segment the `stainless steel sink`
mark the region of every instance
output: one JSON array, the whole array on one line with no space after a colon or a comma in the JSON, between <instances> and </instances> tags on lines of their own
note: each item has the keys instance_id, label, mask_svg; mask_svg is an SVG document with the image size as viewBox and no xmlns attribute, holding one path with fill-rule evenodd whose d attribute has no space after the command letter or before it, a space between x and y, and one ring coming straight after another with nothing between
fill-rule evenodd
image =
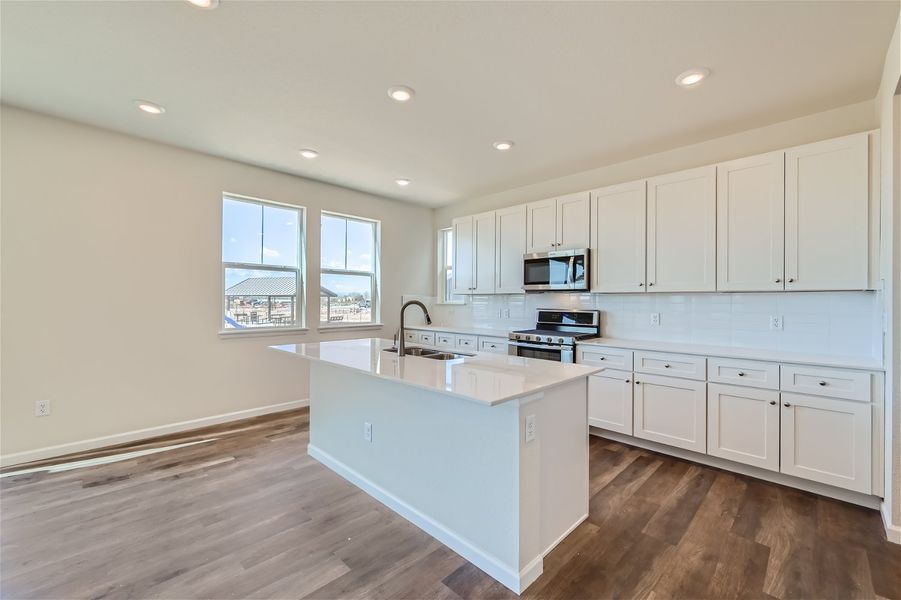
<instances>
[{"instance_id":1,"label":"stainless steel sink","mask_svg":"<svg viewBox=\"0 0 901 600\"><path fill-rule=\"evenodd\" d=\"M407 347L404 351L404 356L417 356L437 360L453 360L473 355L447 352L419 347ZM383 351L397 353L398 349L396 348L388 348Z\"/></svg>"}]
</instances>

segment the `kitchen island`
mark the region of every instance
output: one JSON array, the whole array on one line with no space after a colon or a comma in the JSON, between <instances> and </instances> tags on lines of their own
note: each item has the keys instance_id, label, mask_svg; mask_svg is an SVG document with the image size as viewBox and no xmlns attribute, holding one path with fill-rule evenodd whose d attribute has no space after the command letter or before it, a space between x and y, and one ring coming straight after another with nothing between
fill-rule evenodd
<instances>
[{"instance_id":1,"label":"kitchen island","mask_svg":"<svg viewBox=\"0 0 901 600\"><path fill-rule=\"evenodd\" d=\"M542 573L543 557L588 516L588 460L587 377L601 368L485 353L446 361L391 353L389 340L369 338L332 342L280 345L272 348L310 361L310 433L309 454L442 542L518 594Z\"/></svg>"}]
</instances>

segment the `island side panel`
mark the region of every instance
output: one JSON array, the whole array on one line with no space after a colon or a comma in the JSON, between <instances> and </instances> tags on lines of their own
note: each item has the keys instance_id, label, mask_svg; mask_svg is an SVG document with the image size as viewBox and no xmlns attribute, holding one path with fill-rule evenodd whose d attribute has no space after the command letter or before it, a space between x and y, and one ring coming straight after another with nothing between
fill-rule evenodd
<instances>
[{"instance_id":1,"label":"island side panel","mask_svg":"<svg viewBox=\"0 0 901 600\"><path fill-rule=\"evenodd\" d=\"M310 454L347 477L335 464L349 470L477 550L483 558L468 556L464 549L442 540L508 586L515 585L511 578L519 575L518 464L518 432L517 403L513 401L493 407L314 361L311 366ZM372 442L364 440L365 422L372 424Z\"/></svg>"}]
</instances>

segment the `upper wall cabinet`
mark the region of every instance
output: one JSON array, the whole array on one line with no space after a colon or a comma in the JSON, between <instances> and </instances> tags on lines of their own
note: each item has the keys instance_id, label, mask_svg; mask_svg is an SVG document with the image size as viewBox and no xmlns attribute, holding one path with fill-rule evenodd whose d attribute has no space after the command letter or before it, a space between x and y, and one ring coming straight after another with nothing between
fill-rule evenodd
<instances>
[{"instance_id":1,"label":"upper wall cabinet","mask_svg":"<svg viewBox=\"0 0 901 600\"><path fill-rule=\"evenodd\" d=\"M669 292L713 291L716 287L716 166L709 166L647 179L647 291Z\"/></svg>"},{"instance_id":2,"label":"upper wall cabinet","mask_svg":"<svg viewBox=\"0 0 901 600\"><path fill-rule=\"evenodd\" d=\"M523 255L526 251L527 209L525 205L520 205L496 211L496 271L495 292L503 294L523 293Z\"/></svg>"},{"instance_id":3,"label":"upper wall cabinet","mask_svg":"<svg viewBox=\"0 0 901 600\"><path fill-rule=\"evenodd\" d=\"M454 294L487 294L494 293L496 247L495 242L495 212L490 212L472 216L453 219L454 241Z\"/></svg>"},{"instance_id":4,"label":"upper wall cabinet","mask_svg":"<svg viewBox=\"0 0 901 600\"><path fill-rule=\"evenodd\" d=\"M646 181L643 180L604 188L591 192L591 206L592 290L596 292L640 292L646 289L645 265L646 251Z\"/></svg>"},{"instance_id":5,"label":"upper wall cabinet","mask_svg":"<svg viewBox=\"0 0 901 600\"><path fill-rule=\"evenodd\" d=\"M785 152L785 263L786 290L830 290L863 289L868 288L869 250L869 183L868 134L863 133L792 148Z\"/></svg>"},{"instance_id":6,"label":"upper wall cabinet","mask_svg":"<svg viewBox=\"0 0 901 600\"><path fill-rule=\"evenodd\" d=\"M590 245L590 196L586 191L553 199L534 202L527 204L527 237L526 244L528 253L537 253L563 249L586 248Z\"/></svg>"},{"instance_id":7,"label":"upper wall cabinet","mask_svg":"<svg viewBox=\"0 0 901 600\"><path fill-rule=\"evenodd\" d=\"M782 290L784 286L784 152L780 151L723 163L717 166L717 289L723 291L751 291Z\"/></svg>"}]
</instances>

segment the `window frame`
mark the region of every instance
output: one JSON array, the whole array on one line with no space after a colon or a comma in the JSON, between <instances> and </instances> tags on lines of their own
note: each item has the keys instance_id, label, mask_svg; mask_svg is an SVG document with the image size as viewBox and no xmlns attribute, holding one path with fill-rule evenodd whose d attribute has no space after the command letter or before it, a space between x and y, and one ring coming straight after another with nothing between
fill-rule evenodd
<instances>
[{"instance_id":1,"label":"window frame","mask_svg":"<svg viewBox=\"0 0 901 600\"><path fill-rule=\"evenodd\" d=\"M319 314L319 330L330 330L360 328L382 328L381 317L380 279L381 237L381 221L374 219L332 211L320 210L320 236L319 245L320 255L319 266L320 272L319 283L322 288L322 275L342 275L370 277L370 300L371 306L370 313L371 317L369 322L339 322L321 321L321 300ZM321 236L322 220L324 216L372 225L373 237L373 271L367 271L322 267L322 241ZM347 263L347 249L348 245L347 232L345 227L345 246L344 250L345 266Z\"/></svg>"},{"instance_id":2,"label":"window frame","mask_svg":"<svg viewBox=\"0 0 901 600\"><path fill-rule=\"evenodd\" d=\"M436 296L436 304L451 305L461 305L465 304L465 297L454 295L452 288L448 288L446 275L447 271L446 261L447 251L446 236L449 232L453 236L454 227L448 227L437 230L437 250L436 281L437 285ZM453 280L454 258L451 254L451 280Z\"/></svg>"},{"instance_id":3,"label":"window frame","mask_svg":"<svg viewBox=\"0 0 901 600\"><path fill-rule=\"evenodd\" d=\"M219 301L220 310L219 329L219 336L269 336L308 331L306 324L306 251L306 237L307 211L306 207L223 191L220 200L219 248L220 258L220 278ZM296 225L297 229L297 267L292 267L266 264L254 263L225 261L223 232L224 224L224 204L226 200L295 211L298 216ZM227 309L226 290L226 269L241 269L259 271L294 272L296 296L295 305L295 318L293 324L285 326L235 328L224 328ZM261 238L261 247L265 240Z\"/></svg>"}]
</instances>

